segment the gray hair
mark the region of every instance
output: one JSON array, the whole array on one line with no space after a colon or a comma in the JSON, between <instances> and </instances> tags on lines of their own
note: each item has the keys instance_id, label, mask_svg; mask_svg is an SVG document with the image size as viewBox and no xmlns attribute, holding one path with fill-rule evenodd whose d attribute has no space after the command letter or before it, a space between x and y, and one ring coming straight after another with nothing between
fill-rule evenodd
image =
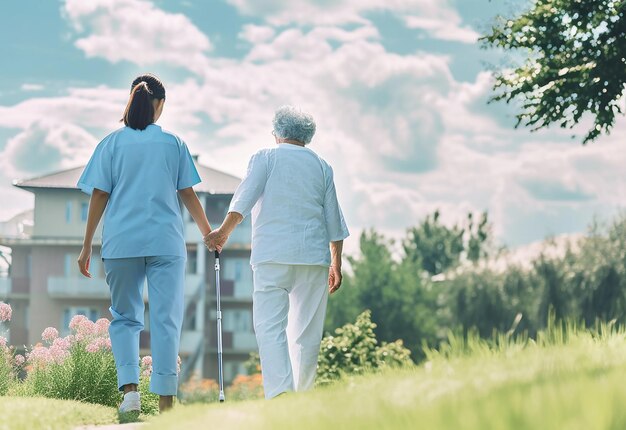
<instances>
[{"instance_id":1,"label":"gray hair","mask_svg":"<svg viewBox=\"0 0 626 430\"><path fill-rule=\"evenodd\" d=\"M312 116L292 106L287 105L277 109L273 120L274 133L278 138L294 140L307 144L312 140L316 130L316 125Z\"/></svg>"}]
</instances>

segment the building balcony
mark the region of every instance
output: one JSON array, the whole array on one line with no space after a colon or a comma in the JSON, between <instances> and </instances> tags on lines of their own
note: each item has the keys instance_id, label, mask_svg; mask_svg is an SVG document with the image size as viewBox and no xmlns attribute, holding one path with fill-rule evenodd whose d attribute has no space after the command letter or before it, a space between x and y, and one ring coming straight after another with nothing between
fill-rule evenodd
<instances>
[{"instance_id":1,"label":"building balcony","mask_svg":"<svg viewBox=\"0 0 626 430\"><path fill-rule=\"evenodd\" d=\"M0 299L7 299L11 292L12 283L12 279L3 277L1 278L0 279Z\"/></svg>"},{"instance_id":2,"label":"building balcony","mask_svg":"<svg viewBox=\"0 0 626 430\"><path fill-rule=\"evenodd\" d=\"M49 277L47 287L48 293L52 298L59 299L110 299L109 288L104 278L66 277ZM203 284L203 279L201 275L191 274L187 274L185 285L185 303L188 304L196 299L201 292L201 288ZM143 297L144 295L144 301L148 301L148 291L147 286L144 286Z\"/></svg>"},{"instance_id":3,"label":"building balcony","mask_svg":"<svg viewBox=\"0 0 626 430\"><path fill-rule=\"evenodd\" d=\"M104 278L67 277L49 277L47 285L48 294L53 298L60 299L76 298L85 299L109 299L109 289Z\"/></svg>"}]
</instances>

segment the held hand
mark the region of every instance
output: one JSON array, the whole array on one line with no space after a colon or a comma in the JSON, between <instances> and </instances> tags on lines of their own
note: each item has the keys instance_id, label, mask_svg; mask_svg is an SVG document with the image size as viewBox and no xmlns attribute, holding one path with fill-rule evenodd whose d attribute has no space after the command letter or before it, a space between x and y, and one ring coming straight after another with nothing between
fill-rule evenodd
<instances>
[{"instance_id":1,"label":"held hand","mask_svg":"<svg viewBox=\"0 0 626 430\"><path fill-rule=\"evenodd\" d=\"M86 277L91 278L92 276L89 271L89 268L92 250L91 247L83 247L77 261L79 268L80 272Z\"/></svg>"},{"instance_id":2,"label":"held hand","mask_svg":"<svg viewBox=\"0 0 626 430\"><path fill-rule=\"evenodd\" d=\"M334 266L329 267L329 276L328 281L329 289L329 293L332 294L337 291L340 287L342 282L342 276L341 269Z\"/></svg>"},{"instance_id":3,"label":"held hand","mask_svg":"<svg viewBox=\"0 0 626 430\"><path fill-rule=\"evenodd\" d=\"M209 251L216 251L221 252L223 247L228 239L228 235L224 234L219 228L214 230L204 237L203 240Z\"/></svg>"}]
</instances>

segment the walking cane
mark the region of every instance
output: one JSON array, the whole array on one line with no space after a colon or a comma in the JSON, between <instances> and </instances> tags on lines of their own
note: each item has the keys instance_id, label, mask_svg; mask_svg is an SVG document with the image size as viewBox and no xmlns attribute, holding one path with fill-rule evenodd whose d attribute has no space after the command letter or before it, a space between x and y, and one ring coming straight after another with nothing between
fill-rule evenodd
<instances>
[{"instance_id":1,"label":"walking cane","mask_svg":"<svg viewBox=\"0 0 626 430\"><path fill-rule=\"evenodd\" d=\"M223 380L222 347L222 315L220 301L220 267L219 253L216 249L215 254L215 265L216 287L217 315L217 340L218 362L219 399L220 404L225 401Z\"/></svg>"}]
</instances>

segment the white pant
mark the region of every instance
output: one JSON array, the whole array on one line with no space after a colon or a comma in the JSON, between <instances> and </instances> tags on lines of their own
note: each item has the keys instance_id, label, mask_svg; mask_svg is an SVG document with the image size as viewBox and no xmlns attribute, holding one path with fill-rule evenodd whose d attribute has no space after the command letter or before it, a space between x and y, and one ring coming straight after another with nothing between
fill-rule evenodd
<instances>
[{"instance_id":1,"label":"white pant","mask_svg":"<svg viewBox=\"0 0 626 430\"><path fill-rule=\"evenodd\" d=\"M260 356L265 396L268 400L286 391L303 391L312 388L314 383L328 297L328 268L321 266L276 264L264 263L253 267L254 275L253 311L254 325Z\"/></svg>"}]
</instances>

